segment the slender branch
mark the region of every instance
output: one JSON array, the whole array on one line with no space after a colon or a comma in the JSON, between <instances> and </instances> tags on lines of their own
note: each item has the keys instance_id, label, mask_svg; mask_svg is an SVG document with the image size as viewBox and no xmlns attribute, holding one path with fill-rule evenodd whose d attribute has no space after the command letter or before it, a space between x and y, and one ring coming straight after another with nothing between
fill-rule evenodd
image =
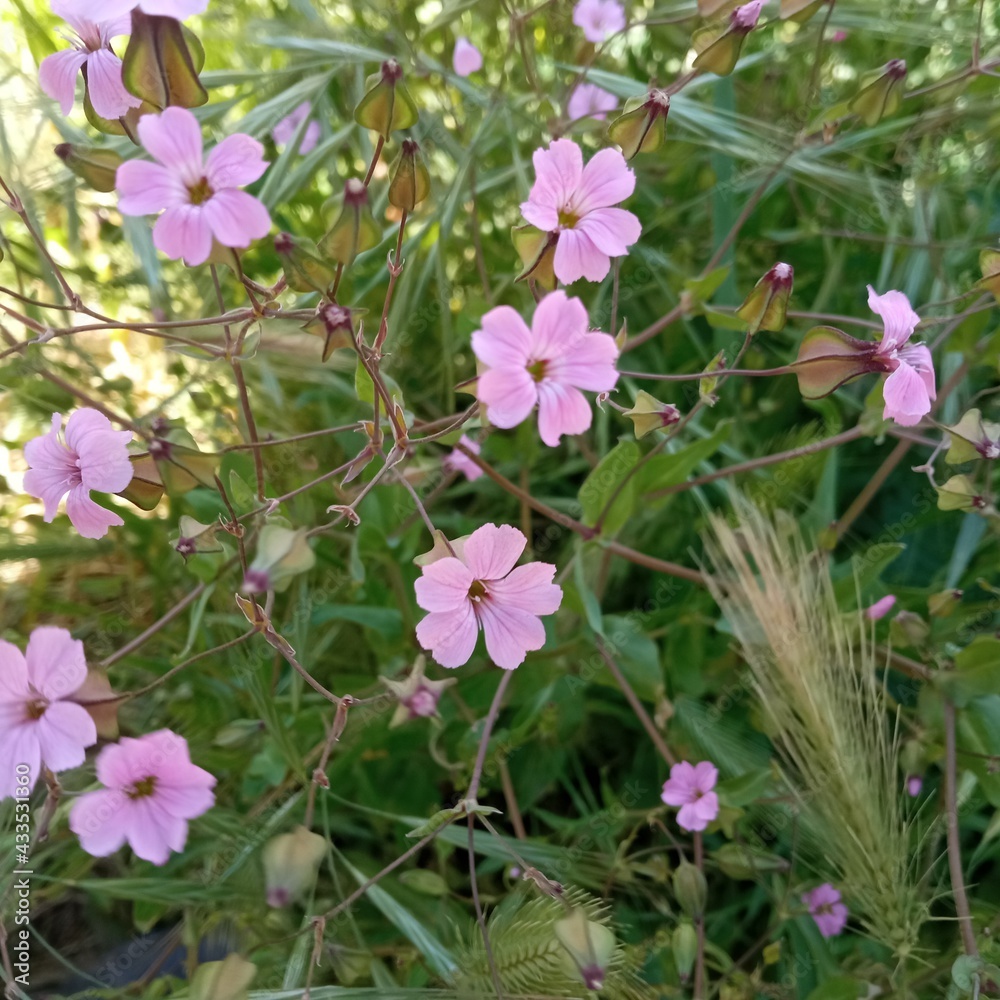
<instances>
[{"instance_id":1,"label":"slender branch","mask_svg":"<svg viewBox=\"0 0 1000 1000\"><path fill-rule=\"evenodd\" d=\"M945 738L945 810L947 829L947 849L952 891L961 931L964 949L967 955L974 957L978 955L975 932L965 886L961 857L957 802L956 717L956 708L950 700L945 699L943 706Z\"/></svg>"}]
</instances>

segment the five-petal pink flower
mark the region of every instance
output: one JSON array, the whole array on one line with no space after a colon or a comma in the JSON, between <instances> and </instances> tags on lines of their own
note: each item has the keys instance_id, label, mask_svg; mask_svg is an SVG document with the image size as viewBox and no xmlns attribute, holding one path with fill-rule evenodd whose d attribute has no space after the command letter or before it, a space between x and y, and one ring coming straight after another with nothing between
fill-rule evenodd
<instances>
[{"instance_id":1,"label":"five-petal pink flower","mask_svg":"<svg viewBox=\"0 0 1000 1000\"><path fill-rule=\"evenodd\" d=\"M202 13L207 9L209 0L75 0L77 6L87 8L95 18L102 19L124 16L136 7L147 15L166 16L180 20Z\"/></svg>"},{"instance_id":2,"label":"five-petal pink flower","mask_svg":"<svg viewBox=\"0 0 1000 1000\"><path fill-rule=\"evenodd\" d=\"M525 220L540 230L558 233L553 265L556 278L567 284L583 277L591 281L601 281L610 271L610 258L625 255L641 234L641 226L635 214L615 206L633 193L636 178L619 150L606 148L594 155L584 168L581 148L571 140L559 139L533 153L536 179L527 199L520 207Z\"/></svg>"},{"instance_id":3,"label":"five-petal pink flower","mask_svg":"<svg viewBox=\"0 0 1000 1000\"><path fill-rule=\"evenodd\" d=\"M483 56L476 46L464 37L459 37L456 41L453 53L453 70L459 76L466 77L480 70L483 65Z\"/></svg>"},{"instance_id":4,"label":"five-petal pink flower","mask_svg":"<svg viewBox=\"0 0 1000 1000\"><path fill-rule=\"evenodd\" d=\"M115 494L126 488L133 477L133 467L129 459L128 444L132 436L131 431L115 431L106 415L90 408L82 408L72 413L66 425L64 439L59 438L63 415L53 413L50 431L25 444L24 455L30 466L24 477L24 491L43 500L45 508L44 520L49 524L55 518L60 501L68 494L66 509L72 524L84 538L102 538L111 527L125 524L119 515L101 506L91 499L90 490Z\"/></svg>"},{"instance_id":5,"label":"five-petal pink flower","mask_svg":"<svg viewBox=\"0 0 1000 1000\"><path fill-rule=\"evenodd\" d=\"M848 916L848 908L841 900L841 893L829 883L824 883L801 897L824 938L840 935L846 925Z\"/></svg>"},{"instance_id":6,"label":"five-petal pink flower","mask_svg":"<svg viewBox=\"0 0 1000 1000\"><path fill-rule=\"evenodd\" d=\"M480 629L484 632L487 653L500 668L514 669L524 661L527 652L543 648L546 634L539 616L553 614L561 604L563 590L552 582L556 567L547 563L531 563L514 568L528 541L523 533L512 526L487 523L473 532L455 552L425 566L415 585L417 604L430 613L417 625L416 638L441 666L452 668L465 664L472 656Z\"/></svg>"},{"instance_id":7,"label":"five-petal pink flower","mask_svg":"<svg viewBox=\"0 0 1000 1000\"><path fill-rule=\"evenodd\" d=\"M471 482L483 475L483 470L461 451L455 449L442 460L442 466L450 471L459 472L465 475L466 479ZM481 453L481 446L474 440L463 434L460 439L460 443L470 451L477 455Z\"/></svg>"},{"instance_id":8,"label":"five-petal pink flower","mask_svg":"<svg viewBox=\"0 0 1000 1000\"><path fill-rule=\"evenodd\" d=\"M204 157L200 125L190 110L170 106L158 115L144 115L138 123L138 134L143 146L158 162L130 160L120 165L116 177L120 211L126 215L146 215L164 210L153 229L153 243L171 259L183 258L190 267L205 262L211 254L213 237L223 247L244 248L268 233L271 223L267 208L256 198L238 188L258 180L267 167L260 142L241 132L225 138Z\"/></svg>"},{"instance_id":9,"label":"five-petal pink flower","mask_svg":"<svg viewBox=\"0 0 1000 1000\"><path fill-rule=\"evenodd\" d=\"M39 67L39 85L49 97L59 102L62 113L69 114L74 104L76 76L85 69L91 103L97 114L106 119L118 119L131 108L140 106L142 101L127 91L122 80L122 62L109 45L111 38L130 33L130 20L127 16L95 17L89 5L75 4L70 0L52 0L52 11L70 25L76 37L71 40L71 47L45 57Z\"/></svg>"},{"instance_id":10,"label":"five-petal pink flower","mask_svg":"<svg viewBox=\"0 0 1000 1000\"><path fill-rule=\"evenodd\" d=\"M884 404L883 419L891 419L903 426L915 426L931 410L931 402L936 398L935 376L930 349L922 343L907 344L920 320L903 292L891 290L879 296L869 284L868 306L883 319L884 333L875 355L890 371L883 388Z\"/></svg>"},{"instance_id":11,"label":"five-petal pink flower","mask_svg":"<svg viewBox=\"0 0 1000 1000\"><path fill-rule=\"evenodd\" d=\"M488 419L499 428L511 428L525 421L537 403L540 437L544 443L555 448L564 434L581 434L591 426L592 409L580 390L609 393L619 379L615 366L618 351L612 336L600 332L588 333L588 315L581 301L558 290L547 295L536 307L530 330L514 308L499 305L482 316L482 329L472 335L472 348L479 361L488 368L478 379L478 398L486 405Z\"/></svg>"},{"instance_id":12,"label":"five-petal pink flower","mask_svg":"<svg viewBox=\"0 0 1000 1000\"><path fill-rule=\"evenodd\" d=\"M97 857L107 856L128 842L138 857L158 865L165 864L171 851L182 851L187 839L188 821L206 812L214 803L215 776L191 763L186 740L169 730L161 730L136 738L123 737L119 742L102 748L96 762L97 777L106 788L84 794L72 806L69 823L85 851Z\"/></svg>"},{"instance_id":13,"label":"five-petal pink flower","mask_svg":"<svg viewBox=\"0 0 1000 1000\"><path fill-rule=\"evenodd\" d=\"M575 87L570 96L567 105L567 115L573 121L587 117L591 117L598 120L605 120L607 112L614 110L618 107L619 102L616 96L594 84L582 83Z\"/></svg>"},{"instance_id":14,"label":"five-petal pink flower","mask_svg":"<svg viewBox=\"0 0 1000 1000\"><path fill-rule=\"evenodd\" d=\"M311 114L311 105L309 101L305 101L296 107L292 112L277 123L272 132L274 141L280 145L287 145L292 139L299 126ZM320 124L313 119L306 127L297 152L301 155L307 155L316 145L320 135Z\"/></svg>"},{"instance_id":15,"label":"five-petal pink flower","mask_svg":"<svg viewBox=\"0 0 1000 1000\"><path fill-rule=\"evenodd\" d=\"M717 794L714 790L718 777L718 770L710 761L702 761L695 765L683 760L672 766L669 779L664 783L661 799L667 805L680 807L677 817L677 823L683 829L690 831L702 831L718 816L719 802Z\"/></svg>"},{"instance_id":16,"label":"five-petal pink flower","mask_svg":"<svg viewBox=\"0 0 1000 1000\"><path fill-rule=\"evenodd\" d=\"M574 8L573 23L582 30L586 39L595 44L602 43L613 35L623 30L625 26L625 15L623 6L615 0L578 0Z\"/></svg>"},{"instance_id":17,"label":"five-petal pink flower","mask_svg":"<svg viewBox=\"0 0 1000 1000\"><path fill-rule=\"evenodd\" d=\"M79 765L85 760L85 749L97 741L95 722L84 708L70 699L86 680L87 670L82 641L76 640L64 628L41 626L32 631L24 654L13 644L0 639L0 800L13 795L16 789L33 786L40 776L42 765L55 773ZM15 767L24 764L29 786L17 785Z\"/></svg>"}]
</instances>

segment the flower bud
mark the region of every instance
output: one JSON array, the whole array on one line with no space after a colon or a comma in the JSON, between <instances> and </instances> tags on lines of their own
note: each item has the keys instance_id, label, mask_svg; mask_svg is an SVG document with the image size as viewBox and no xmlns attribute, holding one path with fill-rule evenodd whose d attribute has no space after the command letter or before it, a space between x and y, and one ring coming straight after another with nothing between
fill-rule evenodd
<instances>
[{"instance_id":1,"label":"flower bud","mask_svg":"<svg viewBox=\"0 0 1000 1000\"><path fill-rule=\"evenodd\" d=\"M390 722L390 728L394 728L408 721L419 718L437 717L437 706L443 691L457 682L453 677L437 681L427 679L424 675L426 660L423 655L419 655L409 676L402 682L383 677L378 678L400 702Z\"/></svg>"},{"instance_id":2,"label":"flower bud","mask_svg":"<svg viewBox=\"0 0 1000 1000\"><path fill-rule=\"evenodd\" d=\"M315 555L308 542L306 528L294 530L274 524L266 524L260 531L255 559L248 568L241 588L244 593L257 593L272 589L281 590L286 589L292 577L311 569L315 563Z\"/></svg>"},{"instance_id":3,"label":"flower bud","mask_svg":"<svg viewBox=\"0 0 1000 1000\"><path fill-rule=\"evenodd\" d=\"M942 510L948 510L983 511L988 507L986 499L974 485L971 479L964 474L952 477L940 487L936 487L938 495L938 508Z\"/></svg>"},{"instance_id":4,"label":"flower bud","mask_svg":"<svg viewBox=\"0 0 1000 1000\"><path fill-rule=\"evenodd\" d=\"M945 458L949 464L956 465L983 459L991 461L1000 458L1000 424L983 420L980 409L975 408L967 411L956 424L948 427L950 446Z\"/></svg>"},{"instance_id":5,"label":"flower bud","mask_svg":"<svg viewBox=\"0 0 1000 1000\"><path fill-rule=\"evenodd\" d=\"M368 200L368 191L364 184L356 178L350 178L345 185L341 210L331 229L326 233L318 245L319 254L346 266L352 263L357 254L373 248L382 240L382 232L372 216Z\"/></svg>"},{"instance_id":6,"label":"flower bud","mask_svg":"<svg viewBox=\"0 0 1000 1000\"><path fill-rule=\"evenodd\" d=\"M106 193L115 190L117 168L123 161L122 157L113 150L100 148L73 145L69 143L61 143L54 148L55 153L75 175L79 177L95 190Z\"/></svg>"},{"instance_id":7,"label":"flower bud","mask_svg":"<svg viewBox=\"0 0 1000 1000\"><path fill-rule=\"evenodd\" d=\"M643 390L639 390L636 395L636 399L632 409L625 411L624 415L630 417L634 423L636 439L641 439L653 431L665 428L679 422L681 418L680 412L676 406L661 402Z\"/></svg>"},{"instance_id":8,"label":"flower bud","mask_svg":"<svg viewBox=\"0 0 1000 1000\"><path fill-rule=\"evenodd\" d=\"M198 965L191 982L189 994L191 1000L246 1000L248 988L256 973L257 966L235 953L231 953L222 961L205 962Z\"/></svg>"},{"instance_id":9,"label":"flower bud","mask_svg":"<svg viewBox=\"0 0 1000 1000\"><path fill-rule=\"evenodd\" d=\"M275 908L281 908L289 905L311 889L327 849L327 840L299 824L292 832L279 835L270 840L263 849L263 862L266 884L267 904Z\"/></svg>"},{"instance_id":10,"label":"flower bud","mask_svg":"<svg viewBox=\"0 0 1000 1000\"><path fill-rule=\"evenodd\" d=\"M698 919L703 915L707 899L707 884L704 874L699 868L687 861L682 861L675 871L672 880L674 894L683 911L694 919Z\"/></svg>"},{"instance_id":11,"label":"flower bud","mask_svg":"<svg viewBox=\"0 0 1000 1000\"><path fill-rule=\"evenodd\" d=\"M315 317L302 327L305 331L324 340L322 361L327 361L334 351L340 348L352 347L355 339L355 333L352 316L353 310L341 306L335 303L323 302L319 306Z\"/></svg>"},{"instance_id":12,"label":"flower bud","mask_svg":"<svg viewBox=\"0 0 1000 1000\"><path fill-rule=\"evenodd\" d=\"M675 966L682 981L686 981L690 977L697 956L698 944L697 933L693 925L687 921L683 921L676 926L672 935L671 944Z\"/></svg>"},{"instance_id":13,"label":"flower bud","mask_svg":"<svg viewBox=\"0 0 1000 1000\"><path fill-rule=\"evenodd\" d=\"M643 98L632 98L627 101L622 114L608 126L608 137L620 147L626 160L630 160L641 152L651 152L659 149L665 139L665 127L670 105L670 96L665 90L653 89Z\"/></svg>"},{"instance_id":14,"label":"flower bud","mask_svg":"<svg viewBox=\"0 0 1000 1000\"><path fill-rule=\"evenodd\" d=\"M169 493L186 493L200 485L214 488L216 474L221 462L221 456L211 453L201 453L192 435L183 427L166 423L163 429L154 431L155 437L148 443L149 454L155 463L163 484Z\"/></svg>"},{"instance_id":15,"label":"flower bud","mask_svg":"<svg viewBox=\"0 0 1000 1000\"><path fill-rule=\"evenodd\" d=\"M918 614L907 611L900 611L890 623L890 638L893 646L908 646L914 648L918 648L924 644L930 634L930 628L926 621Z\"/></svg>"},{"instance_id":16,"label":"flower bud","mask_svg":"<svg viewBox=\"0 0 1000 1000\"><path fill-rule=\"evenodd\" d=\"M217 522L210 524L203 524L188 515L182 515L179 520L179 532L177 538L171 543L175 550L184 557L185 561L192 555L201 552L217 552L224 550L215 537L216 532L220 526Z\"/></svg>"},{"instance_id":17,"label":"flower bud","mask_svg":"<svg viewBox=\"0 0 1000 1000\"><path fill-rule=\"evenodd\" d=\"M420 155L418 143L409 139L404 139L399 152L390 168L390 179L388 191L388 201L395 207L411 213L416 206L428 196L430 189L430 177Z\"/></svg>"},{"instance_id":18,"label":"flower bud","mask_svg":"<svg viewBox=\"0 0 1000 1000\"><path fill-rule=\"evenodd\" d=\"M295 291L306 293L314 291L325 294L335 280L336 268L320 255L314 243L310 240L283 232L274 237L274 247L280 259L288 287Z\"/></svg>"},{"instance_id":19,"label":"flower bud","mask_svg":"<svg viewBox=\"0 0 1000 1000\"><path fill-rule=\"evenodd\" d=\"M720 350L704 370L704 376L699 381L699 396L702 402L709 406L714 406L718 398L714 391L720 379L712 373L725 367L725 354Z\"/></svg>"},{"instance_id":20,"label":"flower bud","mask_svg":"<svg viewBox=\"0 0 1000 1000\"><path fill-rule=\"evenodd\" d=\"M585 911L579 907L574 907L568 916L556 922L553 928L556 937L565 950L568 958L567 967L589 990L600 991L603 986L607 970L616 949L615 936L606 925L587 919Z\"/></svg>"},{"instance_id":21,"label":"flower bud","mask_svg":"<svg viewBox=\"0 0 1000 1000\"><path fill-rule=\"evenodd\" d=\"M897 599L895 595L890 594L883 597L866 608L864 613L866 618L871 621L876 621L881 619L886 616L895 604Z\"/></svg>"},{"instance_id":22,"label":"flower bud","mask_svg":"<svg viewBox=\"0 0 1000 1000\"><path fill-rule=\"evenodd\" d=\"M889 371L888 365L877 357L878 343L858 340L833 327L819 326L809 330L802 340L796 360L793 364L802 396L807 399L818 399L828 395L847 382L865 373Z\"/></svg>"},{"instance_id":23,"label":"flower bud","mask_svg":"<svg viewBox=\"0 0 1000 1000\"><path fill-rule=\"evenodd\" d=\"M521 272L516 276L515 281L525 280L530 277L546 290L554 290L556 282L553 266L556 244L558 237L558 232L547 233L529 225L512 227L511 234L512 240L523 265Z\"/></svg>"},{"instance_id":24,"label":"flower bud","mask_svg":"<svg viewBox=\"0 0 1000 1000\"><path fill-rule=\"evenodd\" d=\"M826 0L781 0L780 17L784 19L789 19L798 23L805 23L815 14Z\"/></svg>"},{"instance_id":25,"label":"flower bud","mask_svg":"<svg viewBox=\"0 0 1000 1000\"><path fill-rule=\"evenodd\" d=\"M733 10L721 30L718 21L695 32L691 43L698 53L693 63L693 68L712 72L720 76L730 75L737 64L745 37L756 26L764 0L752 0Z\"/></svg>"},{"instance_id":26,"label":"flower bud","mask_svg":"<svg viewBox=\"0 0 1000 1000\"><path fill-rule=\"evenodd\" d=\"M848 104L848 110L859 115L863 122L870 127L876 124L885 116L895 113L902 103L902 85L907 73L906 61L899 59L892 59L881 69L864 77L859 91Z\"/></svg>"},{"instance_id":27,"label":"flower bud","mask_svg":"<svg viewBox=\"0 0 1000 1000\"><path fill-rule=\"evenodd\" d=\"M382 64L380 72L368 78L366 82L366 92L357 106L354 115L356 122L379 133L387 141L391 132L413 126L418 120L417 107L404 84L402 70L396 59L389 59Z\"/></svg>"},{"instance_id":28,"label":"flower bud","mask_svg":"<svg viewBox=\"0 0 1000 1000\"><path fill-rule=\"evenodd\" d=\"M928 596L928 612L933 617L950 617L958 607L963 597L963 591L958 589L951 589Z\"/></svg>"},{"instance_id":29,"label":"flower bud","mask_svg":"<svg viewBox=\"0 0 1000 1000\"><path fill-rule=\"evenodd\" d=\"M772 267L757 283L742 305L736 310L736 316L746 321L748 325L747 334L751 336L762 330L779 333L785 326L788 303L794 280L794 271L791 265L779 262Z\"/></svg>"}]
</instances>

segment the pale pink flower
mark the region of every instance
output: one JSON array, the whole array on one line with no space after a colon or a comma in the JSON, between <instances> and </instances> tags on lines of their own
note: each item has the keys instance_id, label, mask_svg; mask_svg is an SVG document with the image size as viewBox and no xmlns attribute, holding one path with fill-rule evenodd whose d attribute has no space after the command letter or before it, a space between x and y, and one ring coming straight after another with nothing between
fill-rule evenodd
<instances>
[{"instance_id":1,"label":"pale pink flower","mask_svg":"<svg viewBox=\"0 0 1000 1000\"><path fill-rule=\"evenodd\" d=\"M441 666L452 668L465 664L472 656L480 629L484 632L487 652L496 665L511 670L523 663L527 652L543 648L546 634L539 616L552 614L561 606L562 588L552 583L556 567L547 563L531 563L514 568L528 540L516 527L489 523L473 532L457 552L425 566L415 585L417 604L430 613L417 625L416 638Z\"/></svg>"},{"instance_id":2,"label":"pale pink flower","mask_svg":"<svg viewBox=\"0 0 1000 1000\"><path fill-rule=\"evenodd\" d=\"M730 16L730 22L734 31L743 33L748 32L756 26L763 6L763 0L750 0L752 1L736 8Z\"/></svg>"},{"instance_id":3,"label":"pale pink flower","mask_svg":"<svg viewBox=\"0 0 1000 1000\"><path fill-rule=\"evenodd\" d=\"M30 789L41 775L41 766L57 772L83 764L86 749L97 741L96 724L84 708L70 699L86 680L87 670L82 641L76 640L64 628L41 626L32 631L24 654L13 644L0 639L0 800L13 795L15 790ZM26 765L27 786L17 784L15 765Z\"/></svg>"},{"instance_id":4,"label":"pale pink flower","mask_svg":"<svg viewBox=\"0 0 1000 1000\"><path fill-rule=\"evenodd\" d=\"M832 35L830 40L834 43L840 43L846 40L848 36L848 32L844 30L837 30Z\"/></svg>"},{"instance_id":5,"label":"pale pink flower","mask_svg":"<svg viewBox=\"0 0 1000 1000\"><path fill-rule=\"evenodd\" d=\"M596 153L584 168L581 148L571 140L559 139L533 153L536 179L527 199L520 207L525 220L540 230L558 233L553 269L558 280L568 284L582 277L592 281L602 280L610 271L610 257L624 256L641 235L641 225L633 213L615 206L633 193L636 178L619 150L607 148Z\"/></svg>"},{"instance_id":6,"label":"pale pink flower","mask_svg":"<svg viewBox=\"0 0 1000 1000\"><path fill-rule=\"evenodd\" d=\"M717 817L719 810L719 800L714 788L718 778L718 770L710 761L702 761L695 765L684 760L672 766L669 779L664 783L661 798L665 804L680 807L677 817L677 823L683 829L690 831L702 831Z\"/></svg>"},{"instance_id":7,"label":"pale pink flower","mask_svg":"<svg viewBox=\"0 0 1000 1000\"><path fill-rule=\"evenodd\" d=\"M442 464L447 470L463 473L468 481L473 481L483 475L483 470L462 452L456 449L443 458ZM478 443L466 435L462 435L459 442L470 451L478 456L482 450Z\"/></svg>"},{"instance_id":8,"label":"pale pink flower","mask_svg":"<svg viewBox=\"0 0 1000 1000\"><path fill-rule=\"evenodd\" d=\"M906 780L906 786L908 794L914 798L920 795L923 787L923 780L921 776L917 775L909 775Z\"/></svg>"},{"instance_id":9,"label":"pale pink flower","mask_svg":"<svg viewBox=\"0 0 1000 1000\"><path fill-rule=\"evenodd\" d=\"M588 333L588 315L581 301L559 290L549 293L535 308L531 330L511 306L498 306L481 317L482 329L472 334L472 348L478 360L488 368L478 378L478 398L486 405L488 418L496 427L511 428L525 421L537 403L540 438L549 446L557 447L563 434L581 434L591 426L592 411L581 391L609 392L619 379L615 366L618 351L613 338L601 332Z\"/></svg>"},{"instance_id":10,"label":"pale pink flower","mask_svg":"<svg viewBox=\"0 0 1000 1000\"><path fill-rule=\"evenodd\" d=\"M267 234L271 223L267 209L258 199L238 188L256 181L267 168L260 142L241 132L227 137L203 157L202 135L197 119L188 109L170 106L158 115L148 114L139 119L138 134L143 146L159 163L131 159L117 168L116 185L120 195L119 210L126 215L146 215L164 210L153 229L153 243L171 259L183 258L190 267L205 262L211 253L213 237L222 246L242 248Z\"/></svg>"},{"instance_id":11,"label":"pale pink flower","mask_svg":"<svg viewBox=\"0 0 1000 1000\"><path fill-rule=\"evenodd\" d=\"M823 937L827 938L839 935L847 924L848 908L841 900L841 893L829 883L825 883L802 895L802 901L807 907Z\"/></svg>"},{"instance_id":12,"label":"pale pink flower","mask_svg":"<svg viewBox=\"0 0 1000 1000\"><path fill-rule=\"evenodd\" d=\"M591 117L598 120L605 120L607 112L617 108L619 102L617 97L594 84L583 83L575 87L567 103L567 113L570 120L575 120L587 117Z\"/></svg>"},{"instance_id":13,"label":"pale pink flower","mask_svg":"<svg viewBox=\"0 0 1000 1000\"><path fill-rule=\"evenodd\" d=\"M137 0L85 0L68 0L80 8L91 11L91 16L99 19L118 17L128 14L132 9L136 8L149 15L166 16L181 20L204 12L208 6L209 0Z\"/></svg>"},{"instance_id":14,"label":"pale pink flower","mask_svg":"<svg viewBox=\"0 0 1000 1000\"><path fill-rule=\"evenodd\" d=\"M91 102L96 113L106 119L118 119L131 108L140 106L142 102L126 90L122 80L122 62L110 47L110 38L130 33L130 19L126 15L100 19L94 15L89 5L76 5L70 0L52 0L53 13L65 20L73 30L75 37L70 39L71 47L45 57L39 67L39 85L49 97L59 102L62 113L67 116L74 107L76 76L85 68Z\"/></svg>"},{"instance_id":15,"label":"pale pink flower","mask_svg":"<svg viewBox=\"0 0 1000 1000\"><path fill-rule=\"evenodd\" d=\"M915 426L930 410L932 401L936 398L935 375L930 350L923 343L907 344L921 318L913 310L906 295L893 289L880 296L868 285L868 305L883 320L884 332L874 357L888 367L889 374L883 387L884 405L883 419L892 419L903 426Z\"/></svg>"},{"instance_id":16,"label":"pale pink flower","mask_svg":"<svg viewBox=\"0 0 1000 1000\"><path fill-rule=\"evenodd\" d=\"M884 617L892 608L895 604L897 600L895 596L890 594L883 597L865 609L865 615L869 620L876 621Z\"/></svg>"},{"instance_id":17,"label":"pale pink flower","mask_svg":"<svg viewBox=\"0 0 1000 1000\"><path fill-rule=\"evenodd\" d=\"M480 70L483 65L483 57L480 51L466 37L459 37L456 41L453 54L453 70L459 76L466 77Z\"/></svg>"},{"instance_id":18,"label":"pale pink flower","mask_svg":"<svg viewBox=\"0 0 1000 1000\"><path fill-rule=\"evenodd\" d=\"M90 408L81 408L72 413L66 424L64 440L60 438L62 414L52 414L51 431L28 442L23 450L30 468L24 475L24 491L43 500L45 508L44 519L48 524L54 520L61 499L68 494L66 511L74 527L84 538L102 538L111 526L120 526L125 523L119 515L101 506L91 499L90 490L118 494L132 481L133 471L127 447L132 435L130 431L115 431L106 415Z\"/></svg>"},{"instance_id":19,"label":"pale pink flower","mask_svg":"<svg viewBox=\"0 0 1000 1000\"><path fill-rule=\"evenodd\" d=\"M272 133L275 142L283 146L288 144L292 139L301 122L308 118L311 112L311 103L305 100L288 115L279 121L275 126ZM316 145L320 135L320 124L314 120L307 125L298 149L299 155L307 155Z\"/></svg>"},{"instance_id":20,"label":"pale pink flower","mask_svg":"<svg viewBox=\"0 0 1000 1000\"><path fill-rule=\"evenodd\" d=\"M582 30L586 39L598 45L624 29L626 21L623 6L615 0L581 0L574 6L573 23Z\"/></svg>"},{"instance_id":21,"label":"pale pink flower","mask_svg":"<svg viewBox=\"0 0 1000 1000\"><path fill-rule=\"evenodd\" d=\"M96 760L97 777L106 788L84 794L72 805L69 824L85 851L97 857L109 856L127 841L137 856L160 866L168 860L170 852L184 850L188 831L188 821L206 812L214 803L215 776L190 762L187 742L170 730L160 730L137 738L123 737L119 742L102 748Z\"/></svg>"}]
</instances>

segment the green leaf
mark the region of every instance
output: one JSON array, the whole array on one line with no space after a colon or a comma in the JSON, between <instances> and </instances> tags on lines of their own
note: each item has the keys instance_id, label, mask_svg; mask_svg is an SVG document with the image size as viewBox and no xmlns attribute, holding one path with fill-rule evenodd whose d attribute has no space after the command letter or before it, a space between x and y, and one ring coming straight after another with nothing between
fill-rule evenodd
<instances>
[{"instance_id":1,"label":"green leaf","mask_svg":"<svg viewBox=\"0 0 1000 1000\"><path fill-rule=\"evenodd\" d=\"M980 636L955 656L955 669L934 674L938 685L945 690L957 707L965 707L971 700L987 695L1000 695L1000 640L992 636Z\"/></svg>"},{"instance_id":2,"label":"green leaf","mask_svg":"<svg viewBox=\"0 0 1000 1000\"><path fill-rule=\"evenodd\" d=\"M685 482L698 467L715 453L729 437L733 425L731 421L722 421L709 437L695 442L671 454L659 455L649 460L635 477L638 481L638 492L640 496ZM651 501L656 506L666 502L669 496ZM650 501L644 499L644 506Z\"/></svg>"},{"instance_id":3,"label":"green leaf","mask_svg":"<svg viewBox=\"0 0 1000 1000\"><path fill-rule=\"evenodd\" d=\"M717 783L716 790L721 800L729 806L738 807L749 805L762 796L772 778L772 773L769 767L750 771L736 777Z\"/></svg>"},{"instance_id":4,"label":"green leaf","mask_svg":"<svg viewBox=\"0 0 1000 1000\"><path fill-rule=\"evenodd\" d=\"M589 526L595 526L598 518L625 478L638 463L641 453L638 445L633 441L622 441L605 456L591 472L581 487L578 497L583 510L583 523ZM630 477L613 503L604 520L602 532L608 535L615 535L633 512L636 498L636 477Z\"/></svg>"}]
</instances>

